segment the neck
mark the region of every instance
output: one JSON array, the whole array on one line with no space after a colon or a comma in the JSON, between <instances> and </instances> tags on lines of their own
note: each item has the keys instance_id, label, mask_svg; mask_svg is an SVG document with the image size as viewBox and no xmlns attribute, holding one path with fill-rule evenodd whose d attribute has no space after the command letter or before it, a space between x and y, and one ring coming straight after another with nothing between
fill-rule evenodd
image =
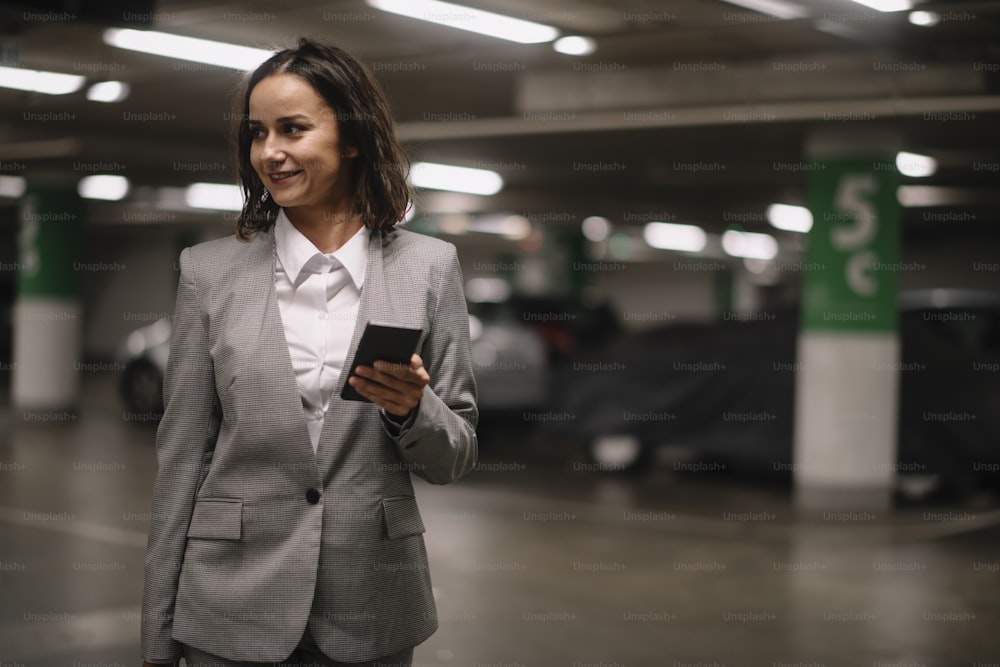
<instances>
[{"instance_id":1,"label":"neck","mask_svg":"<svg viewBox=\"0 0 1000 667\"><path fill-rule=\"evenodd\" d=\"M328 254L336 251L352 238L363 225L362 221L355 215L348 212L338 212L327 210L306 209L302 207L285 209L286 215L295 228L314 244L319 251Z\"/></svg>"}]
</instances>

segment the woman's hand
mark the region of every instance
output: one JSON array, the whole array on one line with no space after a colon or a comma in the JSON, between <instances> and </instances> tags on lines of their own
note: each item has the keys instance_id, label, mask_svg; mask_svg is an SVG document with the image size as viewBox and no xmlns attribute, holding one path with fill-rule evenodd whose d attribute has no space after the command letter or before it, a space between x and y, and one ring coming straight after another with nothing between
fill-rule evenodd
<instances>
[{"instance_id":1,"label":"woman's hand","mask_svg":"<svg viewBox=\"0 0 1000 667\"><path fill-rule=\"evenodd\" d=\"M425 386L429 384L430 378L423 366L421 356L413 354L408 365L391 363L383 361L375 361L374 368L360 365L356 371L357 375L348 381L359 393L379 406L402 422L418 406Z\"/></svg>"}]
</instances>

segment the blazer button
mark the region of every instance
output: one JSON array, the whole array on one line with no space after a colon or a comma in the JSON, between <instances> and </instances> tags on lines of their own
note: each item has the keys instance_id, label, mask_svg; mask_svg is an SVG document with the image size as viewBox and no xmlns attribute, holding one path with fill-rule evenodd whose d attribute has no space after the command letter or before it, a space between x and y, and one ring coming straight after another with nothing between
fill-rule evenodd
<instances>
[{"instance_id":1,"label":"blazer button","mask_svg":"<svg viewBox=\"0 0 1000 667\"><path fill-rule=\"evenodd\" d=\"M321 495L320 491L315 488L309 488L305 494L305 498L309 504L314 505L318 503L320 499Z\"/></svg>"}]
</instances>

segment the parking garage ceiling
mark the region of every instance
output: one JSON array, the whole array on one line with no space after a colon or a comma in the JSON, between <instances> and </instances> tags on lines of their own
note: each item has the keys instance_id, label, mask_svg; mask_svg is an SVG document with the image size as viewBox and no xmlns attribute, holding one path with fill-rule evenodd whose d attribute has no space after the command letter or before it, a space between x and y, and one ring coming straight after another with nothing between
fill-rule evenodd
<instances>
[{"instance_id":1,"label":"parking garage ceiling","mask_svg":"<svg viewBox=\"0 0 1000 667\"><path fill-rule=\"evenodd\" d=\"M640 0L467 0L464 5L537 21L596 40L596 52L579 58L554 52L551 44L518 44L381 12L361 0L205 2L201 0L161 0L142 9L130 2L119 12L156 30L252 46L280 49L304 34L339 44L366 60L385 85L412 159L496 169L506 181L502 193L488 197L427 194L420 204L431 214L457 207L471 212L561 213L551 219L576 224L587 215L602 215L623 226L654 218L696 222L710 231L722 231L736 212L756 220L771 202L804 203L806 145L818 131L849 136L861 129L893 133L903 149L936 157L940 170L919 184L949 188L951 205L972 213L962 228L969 233L994 235L1000 159L1000 2L928 2L915 8L938 13L938 25L923 27L909 23L906 12L881 13L847 0L801 1L799 17L782 19L719 0L644 1ZM83 2L0 3L5 56L28 68L83 74L89 81L122 80L132 87L128 99L111 105L87 101L84 91L59 97L0 88L0 172L31 174L80 171L80 165L118 166L137 189L186 185L193 181L233 182L227 134L240 72L117 49L101 40L109 21L86 20ZM941 226L912 208L904 214L904 230L934 234Z\"/></svg>"}]
</instances>

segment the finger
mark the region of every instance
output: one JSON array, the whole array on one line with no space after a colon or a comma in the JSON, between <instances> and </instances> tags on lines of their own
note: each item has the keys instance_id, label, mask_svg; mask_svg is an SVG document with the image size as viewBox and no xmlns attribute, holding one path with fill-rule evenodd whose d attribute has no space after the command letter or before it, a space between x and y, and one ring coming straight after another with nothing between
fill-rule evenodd
<instances>
[{"instance_id":1,"label":"finger","mask_svg":"<svg viewBox=\"0 0 1000 667\"><path fill-rule=\"evenodd\" d=\"M422 359L419 355L413 354L411 357L411 366L414 371L421 378L422 384L427 385L430 381L430 377L427 371L424 367Z\"/></svg>"},{"instance_id":2,"label":"finger","mask_svg":"<svg viewBox=\"0 0 1000 667\"><path fill-rule=\"evenodd\" d=\"M387 387L383 384L357 376L349 379L350 384L361 394L365 397L371 400L381 400L385 399Z\"/></svg>"},{"instance_id":3,"label":"finger","mask_svg":"<svg viewBox=\"0 0 1000 667\"><path fill-rule=\"evenodd\" d=\"M411 365L408 367L397 364L391 364L387 362L376 361L375 364L376 369L390 374L408 383L423 386L430 383L430 377L426 370L422 365L422 361L418 355L414 355L411 359Z\"/></svg>"},{"instance_id":4,"label":"finger","mask_svg":"<svg viewBox=\"0 0 1000 667\"><path fill-rule=\"evenodd\" d=\"M376 361L374 367L375 370L392 376L404 382L415 384L426 384L429 380L429 376L424 368L419 363L414 366L412 360L410 366L381 361Z\"/></svg>"},{"instance_id":5,"label":"finger","mask_svg":"<svg viewBox=\"0 0 1000 667\"><path fill-rule=\"evenodd\" d=\"M404 375L407 371L418 372L423 369L423 365L422 358L418 355L414 353L411 357L408 364L404 363L394 363L380 360L375 362L377 368L391 372L403 373Z\"/></svg>"},{"instance_id":6,"label":"finger","mask_svg":"<svg viewBox=\"0 0 1000 667\"><path fill-rule=\"evenodd\" d=\"M410 368L396 364L388 364L387 362L375 361L375 368L365 367L359 367L358 374L362 376L398 389L404 391L407 386L414 386L421 387L429 383L429 377L423 367L416 371Z\"/></svg>"},{"instance_id":7,"label":"finger","mask_svg":"<svg viewBox=\"0 0 1000 667\"><path fill-rule=\"evenodd\" d=\"M382 360L378 360L374 362L374 368L378 371L402 378L408 376L414 372L410 365L403 363L395 363Z\"/></svg>"},{"instance_id":8,"label":"finger","mask_svg":"<svg viewBox=\"0 0 1000 667\"><path fill-rule=\"evenodd\" d=\"M400 417L408 415L419 402L419 397L390 390L383 385L378 384L356 377L350 379L350 383L360 394L388 412Z\"/></svg>"},{"instance_id":9,"label":"finger","mask_svg":"<svg viewBox=\"0 0 1000 667\"><path fill-rule=\"evenodd\" d=\"M415 385L405 384L399 387L359 377L350 378L350 384L354 387L364 396L374 401L387 401L412 407L417 403L422 395L422 388Z\"/></svg>"},{"instance_id":10,"label":"finger","mask_svg":"<svg viewBox=\"0 0 1000 667\"><path fill-rule=\"evenodd\" d=\"M392 388L398 391L404 390L407 383L405 379L383 371L370 367L359 367L357 371L357 376L363 378L367 381Z\"/></svg>"}]
</instances>

